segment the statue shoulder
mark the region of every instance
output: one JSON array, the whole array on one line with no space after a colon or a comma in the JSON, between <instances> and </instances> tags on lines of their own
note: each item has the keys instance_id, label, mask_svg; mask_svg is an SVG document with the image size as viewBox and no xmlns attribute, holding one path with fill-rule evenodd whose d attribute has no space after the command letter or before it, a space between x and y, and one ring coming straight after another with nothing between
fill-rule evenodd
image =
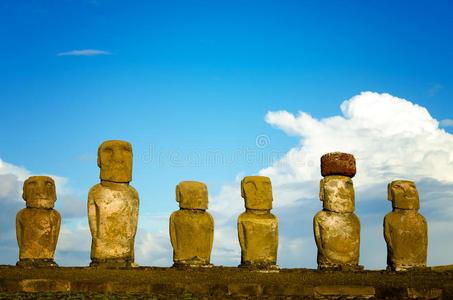
<instances>
[{"instance_id":1,"label":"statue shoulder","mask_svg":"<svg viewBox=\"0 0 453 300\"><path fill-rule=\"evenodd\" d=\"M316 213L314 217L314 221L320 221L329 216L329 212L322 210L317 213Z\"/></svg>"},{"instance_id":2,"label":"statue shoulder","mask_svg":"<svg viewBox=\"0 0 453 300\"><path fill-rule=\"evenodd\" d=\"M417 212L417 216L420 221L426 224L427 224L427 220L426 219L422 214L418 213Z\"/></svg>"},{"instance_id":3,"label":"statue shoulder","mask_svg":"<svg viewBox=\"0 0 453 300\"><path fill-rule=\"evenodd\" d=\"M270 213L270 216L273 221L277 221L278 223L278 219L274 214Z\"/></svg>"},{"instance_id":4,"label":"statue shoulder","mask_svg":"<svg viewBox=\"0 0 453 300\"><path fill-rule=\"evenodd\" d=\"M95 185L89 190L88 196L89 198L92 197L98 192L102 191L105 188L99 183Z\"/></svg>"},{"instance_id":5,"label":"statue shoulder","mask_svg":"<svg viewBox=\"0 0 453 300\"><path fill-rule=\"evenodd\" d=\"M174 219L176 217L180 214L181 211L179 210L177 210L173 212L170 216L170 220Z\"/></svg>"},{"instance_id":6,"label":"statue shoulder","mask_svg":"<svg viewBox=\"0 0 453 300\"><path fill-rule=\"evenodd\" d=\"M250 214L246 212L244 212L240 214L238 218L238 222L242 222L248 220L246 219L250 219Z\"/></svg>"},{"instance_id":7,"label":"statue shoulder","mask_svg":"<svg viewBox=\"0 0 453 300\"><path fill-rule=\"evenodd\" d=\"M351 218L356 224L360 225L360 221L359 217L354 213L351 213Z\"/></svg>"},{"instance_id":8,"label":"statue shoulder","mask_svg":"<svg viewBox=\"0 0 453 300\"><path fill-rule=\"evenodd\" d=\"M392 220L396 217L396 214L392 211L388 213L387 213L384 218L384 223L388 223L393 221Z\"/></svg>"},{"instance_id":9,"label":"statue shoulder","mask_svg":"<svg viewBox=\"0 0 453 300\"><path fill-rule=\"evenodd\" d=\"M28 211L27 208L24 208L20 210L16 215L16 219L18 220L22 219L27 212Z\"/></svg>"},{"instance_id":10,"label":"statue shoulder","mask_svg":"<svg viewBox=\"0 0 453 300\"><path fill-rule=\"evenodd\" d=\"M52 217L59 219L61 219L61 215L60 214L57 210L53 209L49 211L51 212L50 213Z\"/></svg>"},{"instance_id":11,"label":"statue shoulder","mask_svg":"<svg viewBox=\"0 0 453 300\"><path fill-rule=\"evenodd\" d=\"M138 193L134 187L130 185L129 186L128 188L129 190L133 195L134 197L138 199L139 197Z\"/></svg>"}]
</instances>

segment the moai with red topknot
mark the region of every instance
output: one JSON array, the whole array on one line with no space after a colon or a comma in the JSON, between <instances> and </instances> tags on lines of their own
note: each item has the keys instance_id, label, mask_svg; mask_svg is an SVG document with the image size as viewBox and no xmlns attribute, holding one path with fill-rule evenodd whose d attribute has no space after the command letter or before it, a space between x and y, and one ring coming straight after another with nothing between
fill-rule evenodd
<instances>
[{"instance_id":1,"label":"moai with red topknot","mask_svg":"<svg viewBox=\"0 0 453 300\"><path fill-rule=\"evenodd\" d=\"M319 211L314 217L313 223L315 240L317 245L318 251L317 259L318 269L362 270L364 266L359 266L360 230L360 219L354 214L355 206L355 198L352 178L356 173L356 165L354 156L350 154L337 152L325 154L321 158L321 173L324 177L320 182L320 199L323 203L323 210Z\"/></svg>"}]
</instances>

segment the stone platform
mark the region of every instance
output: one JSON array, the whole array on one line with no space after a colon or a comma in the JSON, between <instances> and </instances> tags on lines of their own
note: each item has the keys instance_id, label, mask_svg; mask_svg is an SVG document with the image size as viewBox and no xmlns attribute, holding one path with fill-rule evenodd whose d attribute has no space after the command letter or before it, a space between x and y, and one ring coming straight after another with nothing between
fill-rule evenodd
<instances>
[{"instance_id":1,"label":"stone platform","mask_svg":"<svg viewBox=\"0 0 453 300\"><path fill-rule=\"evenodd\" d=\"M69 298L97 298L103 295L109 298L176 299L216 299L220 298L277 299L453 299L453 268L449 266L425 269L401 273L382 271L345 272L339 271L321 271L310 269L282 269L278 271L252 271L240 268L222 267L188 269L141 267L130 269L103 269L83 267L38 268L24 268L2 265L0 269L0 298L18 297L29 298L55 297L60 299Z\"/></svg>"}]
</instances>

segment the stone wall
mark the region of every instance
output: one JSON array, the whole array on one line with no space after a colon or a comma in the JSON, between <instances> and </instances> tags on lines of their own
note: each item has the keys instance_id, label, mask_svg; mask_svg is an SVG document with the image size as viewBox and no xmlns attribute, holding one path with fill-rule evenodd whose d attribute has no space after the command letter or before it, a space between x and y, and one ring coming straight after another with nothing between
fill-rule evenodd
<instances>
[{"instance_id":1,"label":"stone wall","mask_svg":"<svg viewBox=\"0 0 453 300\"><path fill-rule=\"evenodd\" d=\"M322 271L307 269L282 269L278 271L253 271L241 268L223 267L183 269L170 268L142 267L130 269L106 269L82 267L44 268L22 268L11 266L0 266L0 296L16 295L20 291L22 296L36 297L41 292L53 292L60 297L71 295L82 295L86 298L107 294L113 296L134 298L139 297L163 299L184 298L225 298L312 299L453 299L453 272L450 267L414 270L407 272L367 271L356 272Z\"/></svg>"}]
</instances>

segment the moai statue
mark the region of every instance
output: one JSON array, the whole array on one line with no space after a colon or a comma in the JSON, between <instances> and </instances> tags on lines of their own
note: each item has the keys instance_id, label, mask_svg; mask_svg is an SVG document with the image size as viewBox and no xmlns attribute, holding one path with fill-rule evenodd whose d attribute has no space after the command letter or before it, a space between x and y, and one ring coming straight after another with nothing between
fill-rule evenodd
<instances>
[{"instance_id":1,"label":"moai statue","mask_svg":"<svg viewBox=\"0 0 453 300\"><path fill-rule=\"evenodd\" d=\"M355 160L353 155L345 153L336 152L326 154L321 157L321 173L324 177L320 182L320 199L323 203L323 209L314 216L314 233L318 251L317 260L319 269L362 270L363 266L358 266L359 258L360 236L360 222L358 217L353 213L355 209L355 198L352 179L356 172Z\"/></svg>"},{"instance_id":2,"label":"moai statue","mask_svg":"<svg viewBox=\"0 0 453 300\"><path fill-rule=\"evenodd\" d=\"M270 212L273 200L271 182L268 177L260 176L247 176L241 182L241 194L244 199L246 211L239 216L238 221L238 233L241 250L241 263L238 267L261 268L269 268L276 269L280 268L276 264L277 259L278 239L278 219Z\"/></svg>"},{"instance_id":3,"label":"moai statue","mask_svg":"<svg viewBox=\"0 0 453 300\"><path fill-rule=\"evenodd\" d=\"M54 255L60 229L61 217L57 210L53 209L56 196L55 184L52 178L45 176L33 176L24 181L22 198L26 201L26 207L18 212L16 218L16 232L18 244L20 251L17 266L30 266L43 267L48 266L55 267L59 266L54 261Z\"/></svg>"},{"instance_id":4,"label":"moai statue","mask_svg":"<svg viewBox=\"0 0 453 300\"><path fill-rule=\"evenodd\" d=\"M132 267L137 265L134 262L134 244L137 227L139 206L139 199L137 191L128 183L132 180L132 148L129 142L117 140L104 141L98 149L98 165L100 169L100 175L101 183L94 186L90 189L88 197L88 216L90 228L92 236L91 257L92 262L89 266L100 267Z\"/></svg>"},{"instance_id":5,"label":"moai statue","mask_svg":"<svg viewBox=\"0 0 453 300\"><path fill-rule=\"evenodd\" d=\"M394 271L404 271L413 268L417 268L426 267L428 238L427 237L427 223L425 219L418 211L420 206L419 201L419 197L415 183L409 181L397 180L391 182L388 186L388 200L392 201L392 206L393 210L384 217L384 236L387 243L387 259L388 269Z\"/></svg>"},{"instance_id":6,"label":"moai statue","mask_svg":"<svg viewBox=\"0 0 453 300\"><path fill-rule=\"evenodd\" d=\"M176 187L176 200L179 204L180 209L172 213L170 217L170 233L171 243L173 247L173 259L175 267L185 266L194 267L213 267L210 263L210 257L212 248L214 232L214 222L212 216L206 211L208 207L208 193L206 185L203 183L192 181L182 181Z\"/></svg>"}]
</instances>

